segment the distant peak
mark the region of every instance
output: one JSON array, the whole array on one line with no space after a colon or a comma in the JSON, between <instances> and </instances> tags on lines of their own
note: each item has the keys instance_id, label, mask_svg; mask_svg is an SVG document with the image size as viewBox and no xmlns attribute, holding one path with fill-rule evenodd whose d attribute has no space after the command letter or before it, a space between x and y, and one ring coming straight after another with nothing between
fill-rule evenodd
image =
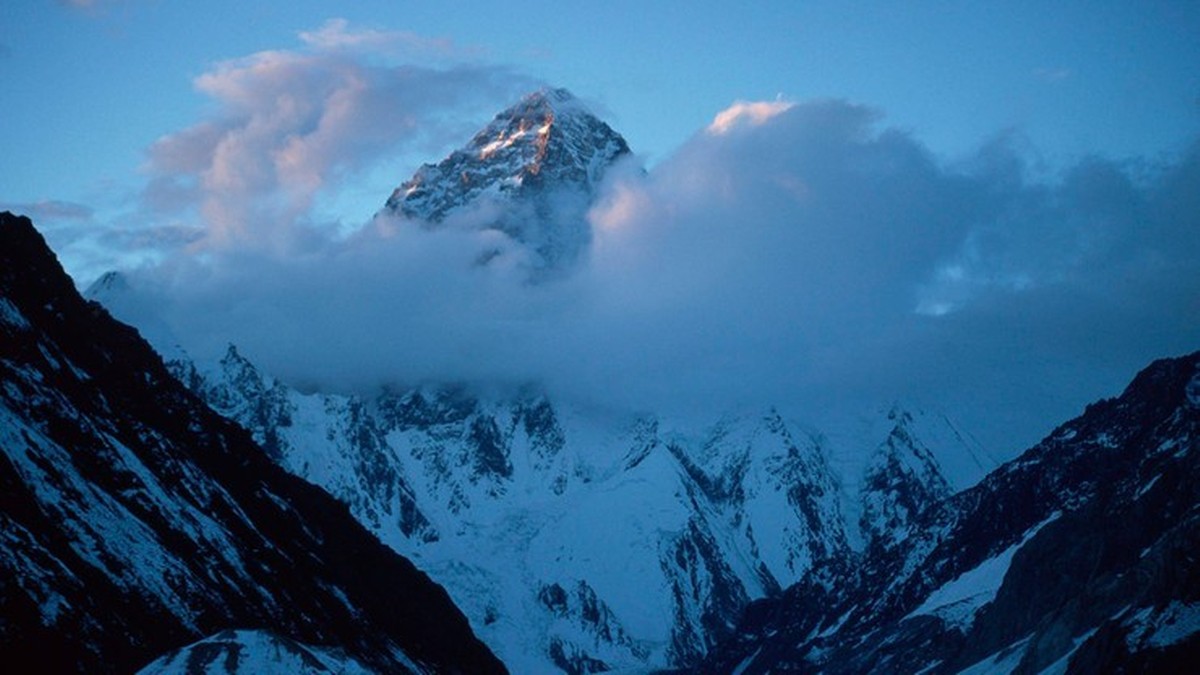
<instances>
[{"instance_id":1,"label":"distant peak","mask_svg":"<svg viewBox=\"0 0 1200 675\"><path fill-rule=\"evenodd\" d=\"M103 274L86 288L83 294L85 298L96 300L102 300L114 294L125 293L129 291L129 284L124 274L115 270L110 270Z\"/></svg>"}]
</instances>

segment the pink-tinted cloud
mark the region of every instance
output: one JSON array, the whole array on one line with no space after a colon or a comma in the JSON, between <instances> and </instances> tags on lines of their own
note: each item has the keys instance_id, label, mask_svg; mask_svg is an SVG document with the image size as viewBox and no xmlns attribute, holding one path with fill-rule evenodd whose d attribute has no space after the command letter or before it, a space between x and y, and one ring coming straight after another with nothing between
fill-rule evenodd
<instances>
[{"instance_id":1,"label":"pink-tinted cloud","mask_svg":"<svg viewBox=\"0 0 1200 675\"><path fill-rule=\"evenodd\" d=\"M407 34L349 30L345 22L334 21L303 37L314 49L266 51L219 63L195 80L196 88L216 103L215 114L191 127L160 138L148 151L149 178L143 204L157 214L196 217L208 233L201 244L208 247L253 246L284 248L310 240L313 201L389 155L465 131L464 114L495 106L531 85L530 81L494 67L457 65L435 67L384 64L363 55L401 42L410 46L421 41Z\"/></svg>"},{"instance_id":2,"label":"pink-tinted cloud","mask_svg":"<svg viewBox=\"0 0 1200 675\"><path fill-rule=\"evenodd\" d=\"M106 15L109 10L121 5L126 5L130 3L130 0L57 0L58 4L76 12L92 17L102 17Z\"/></svg>"},{"instance_id":3,"label":"pink-tinted cloud","mask_svg":"<svg viewBox=\"0 0 1200 675\"><path fill-rule=\"evenodd\" d=\"M739 101L728 108L718 113L708 128L709 133L716 134L728 133L739 125L761 125L777 115L792 107L792 103L784 101L759 101L753 102Z\"/></svg>"}]
</instances>

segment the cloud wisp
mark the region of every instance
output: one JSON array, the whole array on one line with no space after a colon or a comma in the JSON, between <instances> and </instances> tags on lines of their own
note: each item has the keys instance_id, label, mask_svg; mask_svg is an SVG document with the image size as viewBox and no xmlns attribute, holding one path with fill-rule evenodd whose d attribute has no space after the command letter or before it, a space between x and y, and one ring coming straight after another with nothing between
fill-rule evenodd
<instances>
[{"instance_id":1,"label":"cloud wisp","mask_svg":"<svg viewBox=\"0 0 1200 675\"><path fill-rule=\"evenodd\" d=\"M94 214L94 209L87 205L61 200L48 199L35 202L21 203L0 203L0 209L7 210L27 215L37 221L48 220L85 221L91 219Z\"/></svg>"},{"instance_id":2,"label":"cloud wisp","mask_svg":"<svg viewBox=\"0 0 1200 675\"><path fill-rule=\"evenodd\" d=\"M446 58L476 54L478 50L461 48L448 38L430 38L408 31L388 30L360 27L352 27L345 18L331 18L316 30L299 32L298 36L304 44L321 51L343 51L375 53L412 59L421 59L429 57Z\"/></svg>"}]
</instances>

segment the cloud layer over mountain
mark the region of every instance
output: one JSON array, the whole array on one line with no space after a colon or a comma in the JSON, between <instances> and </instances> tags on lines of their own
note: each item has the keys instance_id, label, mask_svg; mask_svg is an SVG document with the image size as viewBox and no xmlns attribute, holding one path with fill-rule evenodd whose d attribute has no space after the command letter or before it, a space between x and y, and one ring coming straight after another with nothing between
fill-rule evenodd
<instances>
[{"instance_id":1,"label":"cloud layer over mountain","mask_svg":"<svg viewBox=\"0 0 1200 675\"><path fill-rule=\"evenodd\" d=\"M220 65L197 85L221 104L215 117L161 140L152 150L147 203L172 213L197 212L205 235L160 265L134 274L143 302L199 357L213 356L230 340L272 372L301 385L352 390L444 379L507 387L535 380L557 394L605 406L709 415L734 407L775 404L816 420L838 411L910 399L943 408L1011 452L1097 396L1109 394L1152 357L1196 349L1200 332L1200 145L1164 161L1119 162L1093 157L1056 172L1045 171L1015 135L999 136L967 158L947 163L907 132L887 126L882 111L838 100L738 102L647 173L632 164L612 172L591 217L595 235L590 254L571 275L531 285L521 247L494 231L478 232L465 223L430 232L407 222L380 218L347 237L311 217L315 193L379 161L383 149L418 145L423 134L445 135L437 113L455 110L480 82L511 88L517 80L487 69L395 70L350 57L343 49L362 43L334 24L313 35L316 53L268 53ZM485 267L475 263L492 249L502 253Z\"/></svg>"}]
</instances>

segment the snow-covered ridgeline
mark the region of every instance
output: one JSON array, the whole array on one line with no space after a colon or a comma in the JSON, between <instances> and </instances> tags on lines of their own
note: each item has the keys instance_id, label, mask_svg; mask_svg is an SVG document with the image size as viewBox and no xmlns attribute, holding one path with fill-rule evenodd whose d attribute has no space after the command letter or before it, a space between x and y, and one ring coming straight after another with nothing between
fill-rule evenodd
<instances>
[{"instance_id":1,"label":"snow-covered ridgeline","mask_svg":"<svg viewBox=\"0 0 1200 675\"><path fill-rule=\"evenodd\" d=\"M748 602L777 592L813 571L824 575L857 554L846 531L872 511L855 503L912 502L947 490L935 461L914 430L926 419L896 410L884 416L891 429L873 441L862 439L858 460L839 463L865 470L882 482L851 481L866 492L854 495L828 458L827 439L771 410L759 415L726 418L700 430L652 418L612 419L561 406L536 393L504 399L483 399L463 390L427 388L366 398L297 391L267 375L232 348L220 362L198 368L188 361L173 361L175 373L220 412L245 425L281 466L329 490L384 542L413 559L449 591L483 639L516 671L584 671L601 667L692 664L723 638ZM890 524L883 520L865 527L878 535Z\"/></svg>"}]
</instances>

